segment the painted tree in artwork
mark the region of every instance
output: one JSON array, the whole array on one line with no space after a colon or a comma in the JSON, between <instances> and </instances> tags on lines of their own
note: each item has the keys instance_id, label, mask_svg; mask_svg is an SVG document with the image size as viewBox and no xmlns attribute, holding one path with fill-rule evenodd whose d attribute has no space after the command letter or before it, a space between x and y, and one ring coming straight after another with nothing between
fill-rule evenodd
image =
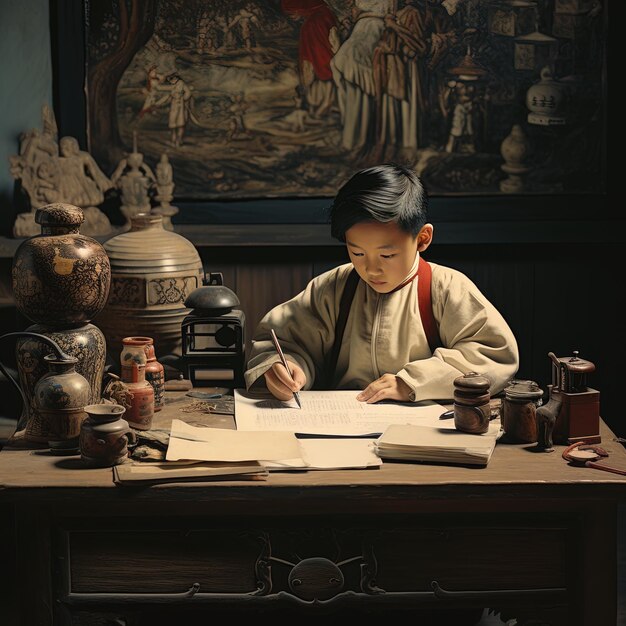
<instances>
[{"instance_id":1,"label":"painted tree in artwork","mask_svg":"<svg viewBox=\"0 0 626 626\"><path fill-rule=\"evenodd\" d=\"M154 30L156 10L156 0L118 0L117 2L105 3L94 2L90 4L89 11L90 31L93 35L93 40L89 41L88 51L90 60L87 81L90 133L91 141L90 150L97 160L106 167L110 167L122 156L123 148L118 126L116 107L117 87L124 73L137 51L143 47L152 35Z\"/></svg>"}]
</instances>

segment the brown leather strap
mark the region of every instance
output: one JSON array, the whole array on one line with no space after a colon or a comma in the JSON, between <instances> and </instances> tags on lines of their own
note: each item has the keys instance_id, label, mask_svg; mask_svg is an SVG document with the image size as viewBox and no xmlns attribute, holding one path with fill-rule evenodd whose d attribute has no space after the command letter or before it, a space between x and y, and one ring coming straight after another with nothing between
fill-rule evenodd
<instances>
[{"instance_id":1,"label":"brown leather strap","mask_svg":"<svg viewBox=\"0 0 626 626\"><path fill-rule=\"evenodd\" d=\"M349 313L356 289L360 279L355 269L351 270L341 297L338 317L335 327L335 337L333 347L326 363L325 374L325 389L329 389L332 385L336 369L338 358ZM431 352L441 345L437 324L432 311L431 287L432 271L430 264L420 257L417 274L418 280L418 307L422 323Z\"/></svg>"}]
</instances>

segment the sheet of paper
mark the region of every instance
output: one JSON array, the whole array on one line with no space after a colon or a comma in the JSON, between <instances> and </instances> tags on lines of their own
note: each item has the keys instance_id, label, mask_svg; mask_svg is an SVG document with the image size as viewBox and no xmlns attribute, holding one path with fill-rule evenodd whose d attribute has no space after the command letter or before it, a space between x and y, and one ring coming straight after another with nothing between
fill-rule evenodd
<instances>
[{"instance_id":1,"label":"sheet of paper","mask_svg":"<svg viewBox=\"0 0 626 626\"><path fill-rule=\"evenodd\" d=\"M265 394L261 395L235 389L235 414L238 431L285 431L301 434L324 435L353 437L366 436L378 437L391 423L426 425L434 425L439 423L439 416L447 409L434 402L412 403L394 403L390 402L369 404L356 400L359 391L300 391L302 409L298 408L294 401L282 402Z\"/></svg>"},{"instance_id":2,"label":"sheet of paper","mask_svg":"<svg viewBox=\"0 0 626 626\"><path fill-rule=\"evenodd\" d=\"M301 458L300 446L298 441L293 433L270 431L259 433L244 432L235 430L197 427L192 426L178 419L173 419L166 460L176 461L182 459L188 460L219 461L278 460L284 459Z\"/></svg>"},{"instance_id":3,"label":"sheet of paper","mask_svg":"<svg viewBox=\"0 0 626 626\"><path fill-rule=\"evenodd\" d=\"M378 467L382 465L382 459L376 454L375 445L371 439L355 438L338 438L334 439L328 438L319 439L315 438L299 439L300 446L302 453L302 459L291 459L280 461L264 461L263 465L269 470L312 469L318 470L337 469L350 469Z\"/></svg>"}]
</instances>

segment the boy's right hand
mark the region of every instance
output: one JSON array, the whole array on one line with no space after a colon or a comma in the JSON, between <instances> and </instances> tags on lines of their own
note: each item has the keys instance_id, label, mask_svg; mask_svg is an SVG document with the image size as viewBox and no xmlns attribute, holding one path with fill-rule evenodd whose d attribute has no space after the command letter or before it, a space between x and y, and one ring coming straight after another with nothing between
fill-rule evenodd
<instances>
[{"instance_id":1,"label":"boy's right hand","mask_svg":"<svg viewBox=\"0 0 626 626\"><path fill-rule=\"evenodd\" d=\"M294 391L298 391L306 384L306 375L299 365L288 359L290 368L293 376L293 381L284 367L280 362L274 363L270 369L264 373L267 387L274 397L280 400L285 401L292 399Z\"/></svg>"}]
</instances>

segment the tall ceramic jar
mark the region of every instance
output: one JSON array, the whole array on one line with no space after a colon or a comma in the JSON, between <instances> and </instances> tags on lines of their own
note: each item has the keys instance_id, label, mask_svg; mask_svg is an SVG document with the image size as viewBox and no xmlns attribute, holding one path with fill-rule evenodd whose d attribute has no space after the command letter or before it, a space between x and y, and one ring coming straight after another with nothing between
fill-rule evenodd
<instances>
[{"instance_id":1,"label":"tall ceramic jar","mask_svg":"<svg viewBox=\"0 0 626 626\"><path fill-rule=\"evenodd\" d=\"M145 366L145 379L153 387L154 393L154 411L158 411L162 409L164 404L164 385L165 381L163 365L158 361L156 357L153 339L151 337L135 336L124 338L123 342L122 357L122 381L132 375L132 364L137 363ZM140 352L143 348L143 354Z\"/></svg>"},{"instance_id":2,"label":"tall ceramic jar","mask_svg":"<svg viewBox=\"0 0 626 626\"><path fill-rule=\"evenodd\" d=\"M128 404L126 408L126 418L132 427L141 430L147 430L151 427L154 414L154 406L155 396L153 387L146 379L146 367L148 360L145 337L127 337L123 339L120 357L121 367L121 381L126 385L128 392Z\"/></svg>"},{"instance_id":3,"label":"tall ceramic jar","mask_svg":"<svg viewBox=\"0 0 626 626\"><path fill-rule=\"evenodd\" d=\"M66 353L78 359L75 370L89 381L90 388L89 403L99 402L106 355L106 340L101 330L88 322L104 308L109 293L111 269L107 253L98 241L80 234L79 229L85 218L80 208L69 204L56 203L42 207L36 211L35 221L41 225L41 234L24 241L17 250L13 259L12 276L13 291L18 310L35 324L26 329L53 338ZM19 427L27 427L26 436L30 441L47 442L52 434L48 432L37 407L33 402L35 384L48 370L43 358L49 351L47 345L33 338L19 340L16 347L18 371L26 401Z\"/></svg>"},{"instance_id":4,"label":"tall ceramic jar","mask_svg":"<svg viewBox=\"0 0 626 626\"><path fill-rule=\"evenodd\" d=\"M104 247L111 261L112 279L110 295L106 306L95 321L106 334L111 354L118 354L122 346L122 340L130 331L134 334L152 337L161 354L181 354L181 323L188 311L184 304L185 299L191 292L202 284L203 269L200 257L194 245L182 236L164 229L161 215L139 214L131 218L131 230L105 241Z\"/></svg>"},{"instance_id":5,"label":"tall ceramic jar","mask_svg":"<svg viewBox=\"0 0 626 626\"><path fill-rule=\"evenodd\" d=\"M79 229L84 220L83 210L70 204L54 203L36 210L35 221L41 225L41 234L28 239L19 246L13 259L12 276L13 293L18 310L33 322L55 328L71 328L80 326L90 321L105 305L109 293L111 270L107 253L101 244L94 239L80 234Z\"/></svg>"}]
</instances>

